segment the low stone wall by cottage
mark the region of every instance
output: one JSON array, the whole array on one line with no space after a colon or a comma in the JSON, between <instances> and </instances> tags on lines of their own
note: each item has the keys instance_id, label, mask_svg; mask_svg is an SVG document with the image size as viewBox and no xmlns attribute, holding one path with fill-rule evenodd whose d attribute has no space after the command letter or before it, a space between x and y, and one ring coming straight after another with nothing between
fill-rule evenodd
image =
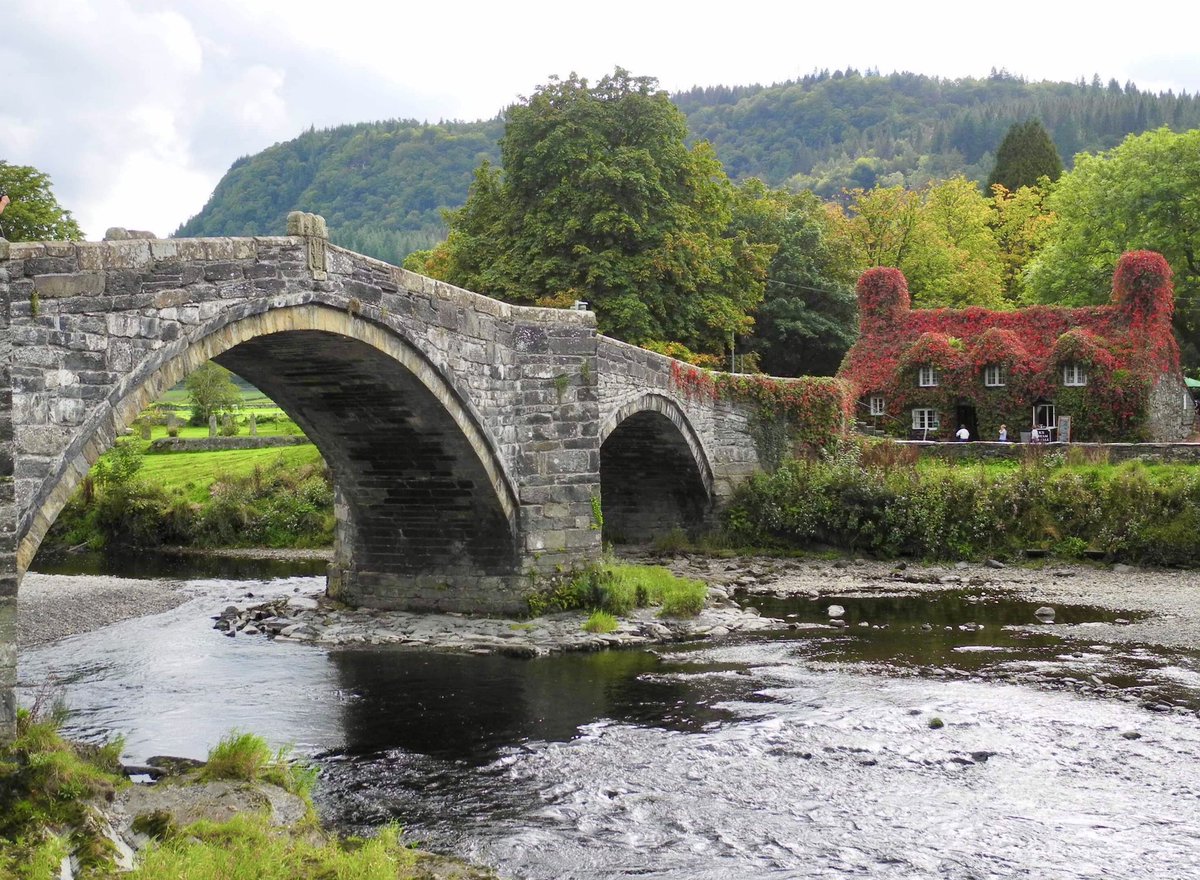
<instances>
[{"instance_id":1,"label":"low stone wall by cottage","mask_svg":"<svg viewBox=\"0 0 1200 880\"><path fill-rule=\"evenodd\" d=\"M1138 460L1148 463L1175 463L1200 464L1200 443L1070 443L1028 444L991 442L985 441L957 442L897 441L900 445L917 449L920 455L954 461L1019 460L1032 451L1065 452L1070 449L1079 450L1088 457L1095 456L1096 460L1117 463L1130 460Z\"/></svg>"},{"instance_id":2,"label":"low stone wall by cottage","mask_svg":"<svg viewBox=\"0 0 1200 880\"><path fill-rule=\"evenodd\" d=\"M163 437L153 441L147 449L148 454L245 450L303 445L312 442L302 434L289 436L269 436L182 438Z\"/></svg>"}]
</instances>

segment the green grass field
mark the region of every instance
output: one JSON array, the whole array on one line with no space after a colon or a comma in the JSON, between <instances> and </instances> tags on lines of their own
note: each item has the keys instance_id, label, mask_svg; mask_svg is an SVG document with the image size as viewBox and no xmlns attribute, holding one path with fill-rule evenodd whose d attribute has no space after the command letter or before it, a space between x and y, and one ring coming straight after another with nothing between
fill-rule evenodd
<instances>
[{"instance_id":1,"label":"green grass field","mask_svg":"<svg viewBox=\"0 0 1200 880\"><path fill-rule=\"evenodd\" d=\"M191 501L203 502L209 498L209 490L213 483L224 477L244 476L252 473L256 466L265 467L281 459L290 468L298 469L310 465L319 464L322 460L315 446L308 444L302 446L248 450L233 450L214 452L177 453L145 456L138 477L169 492L180 491Z\"/></svg>"}]
</instances>

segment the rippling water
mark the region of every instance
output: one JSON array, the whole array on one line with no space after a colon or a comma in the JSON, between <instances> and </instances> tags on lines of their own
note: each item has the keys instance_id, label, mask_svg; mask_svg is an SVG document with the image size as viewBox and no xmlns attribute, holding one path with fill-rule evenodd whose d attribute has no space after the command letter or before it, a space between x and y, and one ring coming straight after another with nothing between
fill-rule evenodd
<instances>
[{"instance_id":1,"label":"rippling water","mask_svg":"<svg viewBox=\"0 0 1200 880\"><path fill-rule=\"evenodd\" d=\"M307 579L269 582L196 581L194 600L166 614L125 623L23 655L20 676L28 686L53 673L64 682L78 732L124 732L132 757L164 752L199 756L229 728L252 729L318 756L324 770L318 801L327 820L356 831L396 818L431 846L495 866L507 876L534 878L773 878L851 876L899 878L1200 878L1200 725L1192 713L1143 710L1148 687L1157 687L1155 700L1195 706L1200 675L1195 656L1088 646L987 626L983 632L945 631L950 619L988 616L982 610L953 611L961 597L922 599L929 607L847 606L847 613L892 623L888 630L804 631L739 643L523 660L401 651L335 652L219 634L207 617L250 590L258 596L315 586ZM1135 703L990 681L991 674L1015 671L1128 684ZM766 609L782 617L812 618L816 609L796 605ZM934 633L906 632L924 618L938 620Z\"/></svg>"}]
</instances>

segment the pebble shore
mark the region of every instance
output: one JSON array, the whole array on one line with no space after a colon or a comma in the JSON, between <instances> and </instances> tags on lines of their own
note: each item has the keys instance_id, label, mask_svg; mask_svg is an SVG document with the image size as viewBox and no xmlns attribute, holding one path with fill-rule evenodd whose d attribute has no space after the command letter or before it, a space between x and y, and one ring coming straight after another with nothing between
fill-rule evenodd
<instances>
[{"instance_id":1,"label":"pebble shore","mask_svg":"<svg viewBox=\"0 0 1200 880\"><path fill-rule=\"evenodd\" d=\"M24 576L18 592L18 646L22 649L32 648L74 635L84 633L130 618L167 611L185 602L189 597L181 581L132 579L107 576L48 575L31 572Z\"/></svg>"}]
</instances>

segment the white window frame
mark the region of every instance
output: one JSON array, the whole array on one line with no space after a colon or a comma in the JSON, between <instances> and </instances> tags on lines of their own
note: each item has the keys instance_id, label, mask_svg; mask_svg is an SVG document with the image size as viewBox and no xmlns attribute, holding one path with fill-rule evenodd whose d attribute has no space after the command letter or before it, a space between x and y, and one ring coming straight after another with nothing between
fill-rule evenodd
<instances>
[{"instance_id":1,"label":"white window frame","mask_svg":"<svg viewBox=\"0 0 1200 880\"><path fill-rule=\"evenodd\" d=\"M938 373L934 366L930 365L921 365L918 371L918 383L919 387L937 387L939 384L939 378Z\"/></svg>"},{"instance_id":2,"label":"white window frame","mask_svg":"<svg viewBox=\"0 0 1200 880\"><path fill-rule=\"evenodd\" d=\"M882 416L886 414L886 401L883 395L876 394L869 397L869 411L871 416Z\"/></svg>"},{"instance_id":3,"label":"white window frame","mask_svg":"<svg viewBox=\"0 0 1200 880\"><path fill-rule=\"evenodd\" d=\"M1086 369L1083 364L1075 363L1067 363L1062 365L1062 373L1063 385L1067 387L1085 387L1088 383L1088 378Z\"/></svg>"},{"instance_id":4,"label":"white window frame","mask_svg":"<svg viewBox=\"0 0 1200 880\"><path fill-rule=\"evenodd\" d=\"M984 367L983 379L985 387L1003 387L1006 383L1003 368L1001 364L989 364Z\"/></svg>"},{"instance_id":5,"label":"white window frame","mask_svg":"<svg viewBox=\"0 0 1200 880\"><path fill-rule=\"evenodd\" d=\"M934 431L940 429L940 416L937 410L932 408L914 408L912 411L912 429L919 431Z\"/></svg>"}]
</instances>

